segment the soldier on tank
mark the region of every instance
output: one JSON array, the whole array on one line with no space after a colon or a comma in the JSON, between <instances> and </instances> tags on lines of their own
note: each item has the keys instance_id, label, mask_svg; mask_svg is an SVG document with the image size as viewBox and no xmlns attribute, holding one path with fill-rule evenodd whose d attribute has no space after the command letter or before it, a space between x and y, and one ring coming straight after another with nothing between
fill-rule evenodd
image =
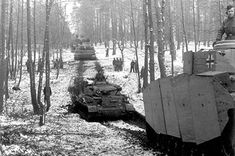
<instances>
[{"instance_id":1,"label":"soldier on tank","mask_svg":"<svg viewBox=\"0 0 235 156\"><path fill-rule=\"evenodd\" d=\"M97 82L98 80L98 82L102 81L106 81L106 79L102 70L99 70L95 77L95 81Z\"/></svg>"},{"instance_id":2,"label":"soldier on tank","mask_svg":"<svg viewBox=\"0 0 235 156\"><path fill-rule=\"evenodd\" d=\"M217 35L216 40L213 44L213 46L217 43L215 42L222 40L224 34L226 35L225 38L225 40L235 40L235 18L234 14L235 10L234 6L230 5L228 5L226 9L227 18L223 21L222 25L219 30Z\"/></svg>"}]
</instances>

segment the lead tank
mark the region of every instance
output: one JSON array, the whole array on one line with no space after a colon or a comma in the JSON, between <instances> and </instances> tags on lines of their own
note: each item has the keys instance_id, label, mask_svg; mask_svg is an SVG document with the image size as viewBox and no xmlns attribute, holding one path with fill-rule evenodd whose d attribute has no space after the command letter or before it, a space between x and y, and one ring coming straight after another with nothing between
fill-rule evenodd
<instances>
[{"instance_id":1,"label":"lead tank","mask_svg":"<svg viewBox=\"0 0 235 156\"><path fill-rule=\"evenodd\" d=\"M81 117L89 121L104 120L110 120L129 117L132 115L135 110L133 106L128 102L128 98L124 95L119 92L123 89L119 85L113 84L101 79L100 78L98 82L95 78L90 78L86 79L79 77L74 77L70 80L70 84L68 88L71 97L72 103L69 108L70 111L80 113Z\"/></svg>"}]
</instances>

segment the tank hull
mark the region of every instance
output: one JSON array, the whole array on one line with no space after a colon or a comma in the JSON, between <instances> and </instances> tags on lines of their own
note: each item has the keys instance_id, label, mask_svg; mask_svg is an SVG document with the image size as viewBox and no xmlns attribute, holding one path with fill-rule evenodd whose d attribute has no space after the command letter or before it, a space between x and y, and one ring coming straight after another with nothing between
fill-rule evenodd
<instances>
[{"instance_id":1,"label":"tank hull","mask_svg":"<svg viewBox=\"0 0 235 156\"><path fill-rule=\"evenodd\" d=\"M74 60L95 60L96 59L95 50L78 50L74 52Z\"/></svg>"},{"instance_id":2,"label":"tank hull","mask_svg":"<svg viewBox=\"0 0 235 156\"><path fill-rule=\"evenodd\" d=\"M85 83L87 82L82 80L77 82L75 77L75 81L73 80L72 80L69 90L72 101L73 104L68 109L72 112L78 113L82 116L81 117L89 121L104 120L114 120L131 116L135 110L133 106L129 103L126 96L120 93L121 88L117 85L112 84L105 82L98 83L87 85L83 85L88 83ZM77 84L79 85L74 85Z\"/></svg>"},{"instance_id":3,"label":"tank hull","mask_svg":"<svg viewBox=\"0 0 235 156\"><path fill-rule=\"evenodd\" d=\"M159 79L153 82L144 90L143 94L146 118L146 130L148 138L149 138L163 148L167 147L171 148L171 141L175 145L179 144L179 146L193 146L188 148L195 152L199 150L202 152L207 153L215 152L215 146L221 153L222 149L226 147L232 151L234 150L232 147L235 141L234 134L235 130L234 121L234 112L235 104L233 98L228 91L223 82L224 76L217 76L218 72L214 72L215 75L206 73L205 74L195 75L182 74L175 77L170 77L162 79ZM166 151L172 152L172 149L166 149ZM228 112L232 112L230 116ZM165 143L164 140L168 140Z\"/></svg>"}]
</instances>

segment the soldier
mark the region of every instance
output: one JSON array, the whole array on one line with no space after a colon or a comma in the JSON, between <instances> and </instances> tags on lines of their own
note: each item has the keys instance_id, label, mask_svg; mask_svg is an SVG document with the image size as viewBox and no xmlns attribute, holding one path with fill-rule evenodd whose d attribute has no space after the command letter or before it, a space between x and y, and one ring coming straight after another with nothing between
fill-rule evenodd
<instances>
[{"instance_id":1,"label":"soldier","mask_svg":"<svg viewBox=\"0 0 235 156\"><path fill-rule=\"evenodd\" d=\"M50 106L48 102L47 104L47 96L46 95L47 91L50 91L49 92L49 96L53 95L52 94L51 88L50 86L48 90L47 90L46 85L43 90L44 96L44 102L47 106L46 111L49 111Z\"/></svg>"},{"instance_id":2,"label":"soldier","mask_svg":"<svg viewBox=\"0 0 235 156\"><path fill-rule=\"evenodd\" d=\"M117 58L117 71L120 71L120 62L121 64L120 58Z\"/></svg>"},{"instance_id":3,"label":"soldier","mask_svg":"<svg viewBox=\"0 0 235 156\"><path fill-rule=\"evenodd\" d=\"M135 63L133 59L130 64L130 73L135 71L134 70Z\"/></svg>"},{"instance_id":4,"label":"soldier","mask_svg":"<svg viewBox=\"0 0 235 156\"><path fill-rule=\"evenodd\" d=\"M109 48L106 48L106 57L110 56L109 55Z\"/></svg>"},{"instance_id":5,"label":"soldier","mask_svg":"<svg viewBox=\"0 0 235 156\"><path fill-rule=\"evenodd\" d=\"M114 57L113 62L114 72L116 69L115 65L116 63L116 59Z\"/></svg>"},{"instance_id":6,"label":"soldier","mask_svg":"<svg viewBox=\"0 0 235 156\"><path fill-rule=\"evenodd\" d=\"M118 58L115 58L114 63L114 70L117 71Z\"/></svg>"},{"instance_id":7,"label":"soldier","mask_svg":"<svg viewBox=\"0 0 235 156\"><path fill-rule=\"evenodd\" d=\"M29 73L30 71L30 67L29 60L26 61L27 72Z\"/></svg>"},{"instance_id":8,"label":"soldier","mask_svg":"<svg viewBox=\"0 0 235 156\"><path fill-rule=\"evenodd\" d=\"M136 74L138 71L137 61L135 61L135 63L134 68Z\"/></svg>"},{"instance_id":9,"label":"soldier","mask_svg":"<svg viewBox=\"0 0 235 156\"><path fill-rule=\"evenodd\" d=\"M224 34L226 35L225 40L235 40L235 28L234 30L235 25L234 10L235 12L234 7L235 6L229 5L228 5L226 10L227 18L224 20L222 25L218 32L216 39L217 40L213 43L213 47L216 43L216 42L222 40L222 38Z\"/></svg>"},{"instance_id":10,"label":"soldier","mask_svg":"<svg viewBox=\"0 0 235 156\"><path fill-rule=\"evenodd\" d=\"M63 69L63 59L61 57L59 60L59 65L60 69Z\"/></svg>"},{"instance_id":11,"label":"soldier","mask_svg":"<svg viewBox=\"0 0 235 156\"><path fill-rule=\"evenodd\" d=\"M107 80L106 79L102 70L99 70L95 77L95 81L97 82L98 80L98 82L103 81Z\"/></svg>"},{"instance_id":12,"label":"soldier","mask_svg":"<svg viewBox=\"0 0 235 156\"><path fill-rule=\"evenodd\" d=\"M143 65L141 69L141 73L140 77L143 78L144 76L144 67Z\"/></svg>"}]
</instances>

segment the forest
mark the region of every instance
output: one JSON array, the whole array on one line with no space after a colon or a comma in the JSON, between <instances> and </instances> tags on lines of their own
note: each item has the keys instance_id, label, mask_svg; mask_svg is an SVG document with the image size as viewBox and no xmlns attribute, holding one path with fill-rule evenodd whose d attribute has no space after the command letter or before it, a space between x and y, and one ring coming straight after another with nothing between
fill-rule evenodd
<instances>
[{"instance_id":1,"label":"forest","mask_svg":"<svg viewBox=\"0 0 235 156\"><path fill-rule=\"evenodd\" d=\"M1 64L0 88L2 88L0 92L0 112L3 112L3 102L7 100L9 96L8 93L8 80L12 79L17 82L13 89L18 90L21 82L23 61L25 55L27 58L27 69L30 74L30 89L34 113L38 114L41 109L40 107L41 93L43 73L44 72L43 68L46 67L45 74L46 72L46 80L47 88L49 88L50 70L50 59L49 57L53 55L53 60L58 59L62 60L61 55L62 57L61 50L70 44L71 34L68 23L66 19L65 5L56 1L35 1L3 0L1 3ZM39 72L38 94L36 93L35 78L35 71ZM50 53L51 49L53 49L53 53Z\"/></svg>"},{"instance_id":2,"label":"forest","mask_svg":"<svg viewBox=\"0 0 235 156\"><path fill-rule=\"evenodd\" d=\"M92 1L80 1L79 6L75 9L72 17L75 27L75 32L80 32L80 35L85 35L92 39L95 44L100 43L104 43L106 47L113 49L113 54L115 54L116 48L119 48L122 53L126 46L135 47L136 54L136 58L138 61L137 48L145 49L145 73L150 69L150 81L155 79L154 69L155 71L154 62L159 62L161 77L166 77L166 71L164 63L164 52L168 50L172 53L172 73L174 73L173 62L176 58L176 50L182 48L182 53L189 50L188 48L188 44L194 42L194 52L199 51L200 45L211 46L215 40L217 32L226 16L225 12L227 5L235 3L231 0L221 1L223 0L211 0L207 1L199 0L130 0L94 0ZM146 87L148 83L148 74L145 74L144 81L144 87ZM158 55L158 59L154 61L153 56L156 51ZM112 45L109 44L111 40Z\"/></svg>"},{"instance_id":3,"label":"forest","mask_svg":"<svg viewBox=\"0 0 235 156\"><path fill-rule=\"evenodd\" d=\"M121 52L121 59L125 62L127 53L130 53L137 62L137 72L135 76L131 77L137 81L136 85L131 86L138 89L137 93L142 93L142 88L146 88L150 82L157 79L156 70L160 71L160 77L163 78L169 76L167 69L165 52L169 52L171 61L170 70L170 75L174 76L175 72L174 61L176 60L177 52L182 54L190 50L189 45L193 45L193 51L196 52L200 50L201 46L207 47L211 47L216 38L217 32L226 16L226 9L227 5L235 3L235 0L124 0L0 0L0 64L0 122L2 116L6 116L10 114L7 104L13 99L17 99L15 91L23 90L26 84L22 85L22 81L29 77L29 82L28 94L32 108L31 113L39 116L39 126L45 125L45 117L51 108L51 95L51 88L54 88L62 100L68 99L67 95L67 91L58 91L53 82L58 83L62 79L61 83L68 82L67 78L73 74L71 69L76 70L75 67L70 67L76 61L65 62L64 53L70 51L70 45L77 36L89 38L94 46L98 47L102 46L106 50L111 52L110 56L116 56L117 53ZM144 67L144 75L141 81L140 66ZM49 114L47 119L58 119L54 116ZM68 116L67 121L73 120L72 116ZM88 126L93 131L92 126L87 124L83 127ZM76 124L84 123L79 119L75 119L80 121ZM27 131L36 130L30 127ZM0 143L2 142L2 137L0 132ZM0 156L2 150L1 143L0 145ZM65 116L62 113L57 116ZM135 95L139 99L139 94ZM27 72L23 70L27 68ZM111 135L111 131L107 130ZM43 100L43 93L45 96Z\"/></svg>"},{"instance_id":4,"label":"forest","mask_svg":"<svg viewBox=\"0 0 235 156\"><path fill-rule=\"evenodd\" d=\"M63 64L62 51L63 48L68 48L75 35L84 36L88 37L95 45L104 43L105 47L111 49L114 56L118 47L122 54L122 59L124 60L123 50L128 46L135 49L137 63L138 61L138 48L145 50L145 73L147 73L149 68L150 74L145 74L144 78L144 88L149 84L148 75L152 82L155 78L155 71L154 62L158 62L161 75L161 77L166 77L166 71L164 63L164 55L165 51L170 50L172 61L172 75L174 71L173 63L176 58L176 50L182 46L182 53L188 50L188 43L193 42L195 46L194 51L199 50L200 45L210 46L215 39L217 31L225 17L225 12L227 4L233 4L233 1L209 0L210 1L194 0L119 0L91 0L87 1L83 0L64 1L60 0L51 0L41 1L37 0L31 1L19 0L1 0L1 57L0 96L0 112L3 112L3 102L8 99L8 80L13 79L18 83L14 86L17 90L20 85L22 74L23 57L27 56L28 69L30 74L30 86L32 103L35 115L42 111L41 96L44 68L45 67L47 97L50 106L49 90L50 86L50 67L51 55L53 61L58 60ZM67 2L72 4L71 18L69 22L66 9ZM36 69L39 73L38 93L36 93L35 74ZM158 60L154 60L154 53L158 54ZM140 74L138 69L138 78Z\"/></svg>"}]
</instances>

